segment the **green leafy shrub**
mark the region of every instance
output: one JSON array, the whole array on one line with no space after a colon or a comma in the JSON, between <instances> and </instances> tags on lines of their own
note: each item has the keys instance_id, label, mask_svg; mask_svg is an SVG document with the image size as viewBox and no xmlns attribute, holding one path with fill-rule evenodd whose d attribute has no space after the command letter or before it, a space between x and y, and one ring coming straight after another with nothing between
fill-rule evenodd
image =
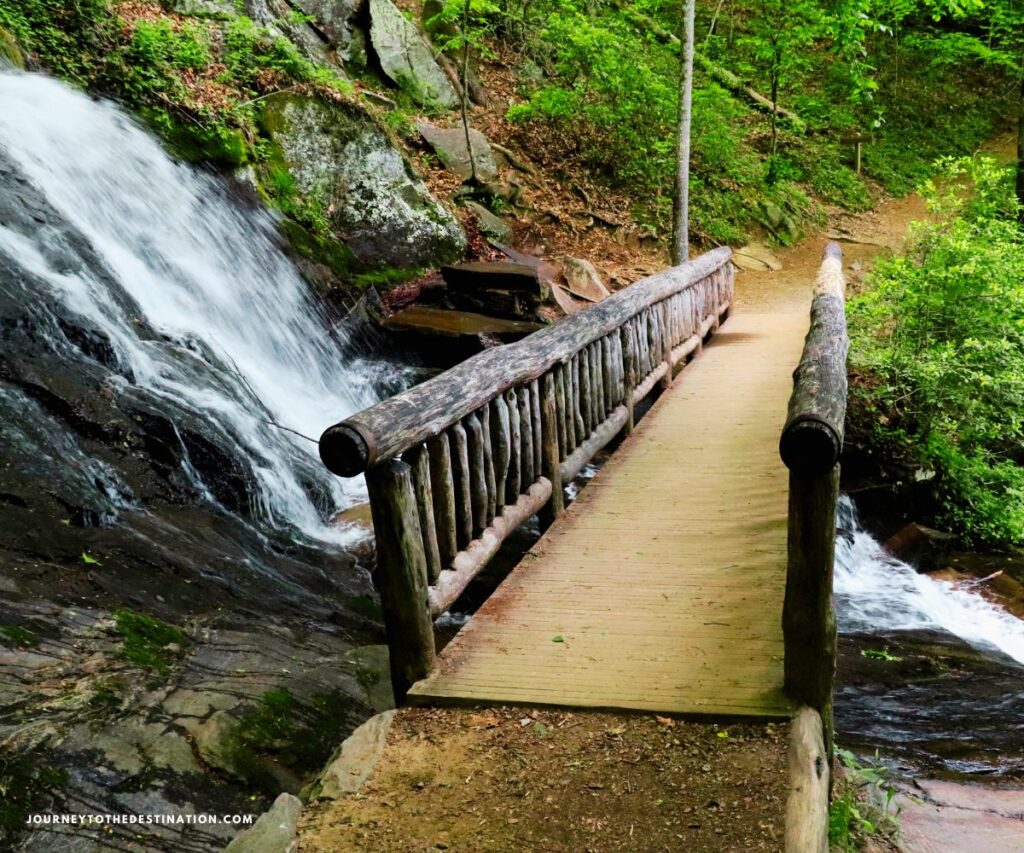
<instances>
[{"instance_id":1,"label":"green leafy shrub","mask_svg":"<svg viewBox=\"0 0 1024 853\"><path fill-rule=\"evenodd\" d=\"M830 849L839 853L856 853L871 839L883 839L893 843L899 836L899 809L894 803L896 792L890 782L887 768L879 761L877 753L873 761L861 761L849 750L836 749L844 770L836 781L829 809L828 825Z\"/></svg>"},{"instance_id":2,"label":"green leafy shrub","mask_svg":"<svg viewBox=\"0 0 1024 853\"><path fill-rule=\"evenodd\" d=\"M883 454L902 456L934 474L942 509L939 521L975 544L1002 545L1024 542L1024 287L1024 231L1018 223L1010 172L988 158L945 160L941 165L944 181L924 186L935 219L915 225L908 252L880 263L869 279L869 291L851 302L852 366L863 377L854 399L855 419L875 423L869 438Z\"/></svg>"}]
</instances>

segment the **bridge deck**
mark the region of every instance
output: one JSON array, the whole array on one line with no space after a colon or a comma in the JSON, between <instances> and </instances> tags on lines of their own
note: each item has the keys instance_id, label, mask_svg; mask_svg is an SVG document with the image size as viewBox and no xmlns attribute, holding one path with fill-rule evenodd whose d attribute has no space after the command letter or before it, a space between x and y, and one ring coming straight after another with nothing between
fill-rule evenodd
<instances>
[{"instance_id":1,"label":"bridge deck","mask_svg":"<svg viewBox=\"0 0 1024 853\"><path fill-rule=\"evenodd\" d=\"M714 715L787 716L790 707L781 693L783 645L781 619L786 563L787 473L778 456L777 443L807 324L805 304L774 313L739 313L729 319L696 361L690 364L579 496L441 654L436 672L413 687L409 701L544 704Z\"/></svg>"}]
</instances>

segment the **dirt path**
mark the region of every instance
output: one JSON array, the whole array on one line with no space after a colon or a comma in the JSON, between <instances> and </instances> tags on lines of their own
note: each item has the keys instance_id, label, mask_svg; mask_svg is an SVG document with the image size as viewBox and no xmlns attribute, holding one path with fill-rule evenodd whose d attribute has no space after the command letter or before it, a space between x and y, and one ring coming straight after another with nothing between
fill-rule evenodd
<instances>
[{"instance_id":1,"label":"dirt path","mask_svg":"<svg viewBox=\"0 0 1024 853\"><path fill-rule=\"evenodd\" d=\"M651 716L500 708L474 711L457 709L406 709L397 716L377 774L357 794L308 810L300 828L301 853L417 853L421 851L582 853L678 851L717 853L724 851L780 851L785 799L785 725L707 725Z\"/></svg>"}]
</instances>

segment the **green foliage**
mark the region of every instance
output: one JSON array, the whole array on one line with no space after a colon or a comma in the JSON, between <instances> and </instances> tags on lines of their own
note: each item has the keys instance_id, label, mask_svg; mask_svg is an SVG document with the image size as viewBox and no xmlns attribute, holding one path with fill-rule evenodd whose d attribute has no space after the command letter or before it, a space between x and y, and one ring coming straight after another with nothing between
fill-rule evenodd
<instances>
[{"instance_id":1,"label":"green foliage","mask_svg":"<svg viewBox=\"0 0 1024 853\"><path fill-rule=\"evenodd\" d=\"M187 636L183 630L150 616L123 608L115 611L115 630L123 639L122 656L129 661L160 672L165 671L181 654L188 641Z\"/></svg>"},{"instance_id":2,"label":"green foliage","mask_svg":"<svg viewBox=\"0 0 1024 853\"><path fill-rule=\"evenodd\" d=\"M894 842L899 834L898 807L894 805L895 790L890 783L887 769L880 763L877 753L873 761L861 762L851 751L836 749L844 768L843 774L837 779L829 809L829 843L832 850L841 853L853 853L862 849L868 841L874 838Z\"/></svg>"},{"instance_id":3,"label":"green foliage","mask_svg":"<svg viewBox=\"0 0 1024 853\"><path fill-rule=\"evenodd\" d=\"M902 661L902 657L893 654L887 649L862 649L861 654L865 658L880 660L886 662L898 662Z\"/></svg>"},{"instance_id":4,"label":"green foliage","mask_svg":"<svg viewBox=\"0 0 1024 853\"><path fill-rule=\"evenodd\" d=\"M854 399L856 419L873 424L870 439L882 453L899 455L936 474L935 482L942 508L938 522L978 545L1003 545L1024 542L1024 317L1024 233L1019 225L1010 171L983 157L942 162L943 181L923 187L935 218L915 225L908 253L881 262L869 279L869 291L850 303L853 368L865 377Z\"/></svg>"}]
</instances>

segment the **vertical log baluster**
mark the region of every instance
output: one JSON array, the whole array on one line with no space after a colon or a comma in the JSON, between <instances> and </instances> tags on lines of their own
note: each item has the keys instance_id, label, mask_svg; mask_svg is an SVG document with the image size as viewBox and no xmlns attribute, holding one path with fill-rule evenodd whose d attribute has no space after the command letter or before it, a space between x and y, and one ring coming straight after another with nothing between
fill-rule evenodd
<instances>
[{"instance_id":1,"label":"vertical log baluster","mask_svg":"<svg viewBox=\"0 0 1024 853\"><path fill-rule=\"evenodd\" d=\"M506 485L509 473L510 457L510 429L508 408L504 397L500 395L490 402L492 410L490 422L491 426L495 483L496 511L499 515L506 502Z\"/></svg>"},{"instance_id":2,"label":"vertical log baluster","mask_svg":"<svg viewBox=\"0 0 1024 853\"><path fill-rule=\"evenodd\" d=\"M464 423L467 436L467 451L469 466L469 477L473 539L478 538L481 532L488 526L489 520L487 512L488 500L485 471L485 457L483 429L479 415L474 412L466 417Z\"/></svg>"},{"instance_id":3,"label":"vertical log baluster","mask_svg":"<svg viewBox=\"0 0 1024 853\"><path fill-rule=\"evenodd\" d=\"M540 391L540 384L539 380L533 380L529 385L530 393L531 416L533 431L532 441L533 453L533 464L535 475L535 480L542 476L543 460L542 413L541 414L542 405Z\"/></svg>"},{"instance_id":4,"label":"vertical log baluster","mask_svg":"<svg viewBox=\"0 0 1024 853\"><path fill-rule=\"evenodd\" d=\"M426 445L418 445L405 453L402 458L411 468L426 562L428 583L432 584L437 581L442 567L437 530L434 513L434 503L429 454Z\"/></svg>"},{"instance_id":5,"label":"vertical log baluster","mask_svg":"<svg viewBox=\"0 0 1024 853\"><path fill-rule=\"evenodd\" d=\"M537 476L534 467L533 436L532 413L529 389L525 385L517 389L517 400L520 423L521 446L520 455L520 463L522 475L521 492L525 492L535 481Z\"/></svg>"},{"instance_id":6,"label":"vertical log baluster","mask_svg":"<svg viewBox=\"0 0 1024 853\"><path fill-rule=\"evenodd\" d=\"M466 431L462 423L456 423L449 430L451 443L453 476L455 492L456 524L457 541L460 550L464 549L473 538L473 514L471 492L471 476Z\"/></svg>"},{"instance_id":7,"label":"vertical log baluster","mask_svg":"<svg viewBox=\"0 0 1024 853\"><path fill-rule=\"evenodd\" d=\"M564 511L564 493L560 465L560 455L558 443L558 415L556 401L556 375L549 371L541 379L542 398L541 415L542 474L552 482L552 493L549 504L548 514L551 520L558 518Z\"/></svg>"},{"instance_id":8,"label":"vertical log baluster","mask_svg":"<svg viewBox=\"0 0 1024 853\"><path fill-rule=\"evenodd\" d=\"M506 394L506 402L510 428L509 439L509 466L505 492L505 505L513 505L517 502L522 489L521 448L521 428L518 399L515 390L509 390Z\"/></svg>"},{"instance_id":9,"label":"vertical log baluster","mask_svg":"<svg viewBox=\"0 0 1024 853\"><path fill-rule=\"evenodd\" d=\"M569 427L568 421L569 415L566 392L566 364L560 364L555 367L556 397L556 406L560 459L566 458L570 452L570 435L573 431Z\"/></svg>"},{"instance_id":10,"label":"vertical log baluster","mask_svg":"<svg viewBox=\"0 0 1024 853\"><path fill-rule=\"evenodd\" d=\"M450 445L447 433L442 433L427 441L434 506L435 523L437 531L439 551L442 568L448 568L459 549L457 539L456 505Z\"/></svg>"},{"instance_id":11,"label":"vertical log baluster","mask_svg":"<svg viewBox=\"0 0 1024 853\"><path fill-rule=\"evenodd\" d=\"M496 515L500 504L497 494L497 485L494 465L493 434L491 423L491 404L487 403L478 412L482 428L484 459L484 472L487 500L486 516L488 526Z\"/></svg>"},{"instance_id":12,"label":"vertical log baluster","mask_svg":"<svg viewBox=\"0 0 1024 853\"><path fill-rule=\"evenodd\" d=\"M579 365L580 391L580 407L584 430L584 439L590 435L594 427L592 403L591 374L590 370L589 355L585 348L578 353Z\"/></svg>"}]
</instances>

